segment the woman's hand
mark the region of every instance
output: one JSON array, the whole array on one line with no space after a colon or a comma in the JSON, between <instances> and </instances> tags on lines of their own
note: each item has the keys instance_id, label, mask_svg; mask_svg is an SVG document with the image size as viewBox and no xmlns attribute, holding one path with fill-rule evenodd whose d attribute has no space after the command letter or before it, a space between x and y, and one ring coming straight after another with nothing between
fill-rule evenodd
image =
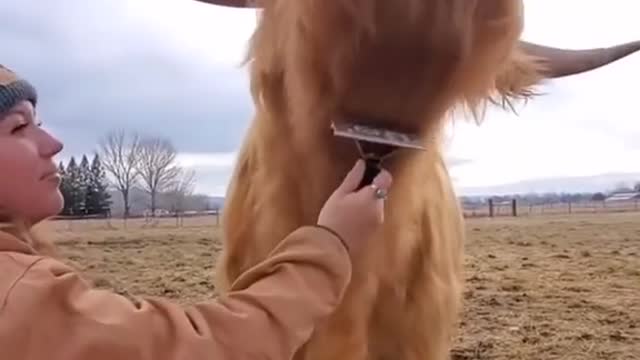
<instances>
[{"instance_id":1,"label":"woman's hand","mask_svg":"<svg viewBox=\"0 0 640 360\"><path fill-rule=\"evenodd\" d=\"M384 201L392 180L391 174L383 168L370 185L356 191L365 171L365 164L363 160L358 160L343 181L326 202L319 214L318 224L334 231L343 239L351 253L357 252L384 221Z\"/></svg>"}]
</instances>

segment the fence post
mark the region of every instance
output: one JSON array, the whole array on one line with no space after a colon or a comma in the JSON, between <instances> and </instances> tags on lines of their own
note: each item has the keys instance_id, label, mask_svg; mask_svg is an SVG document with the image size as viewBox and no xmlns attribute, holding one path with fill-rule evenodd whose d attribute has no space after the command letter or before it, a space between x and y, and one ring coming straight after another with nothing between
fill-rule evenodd
<instances>
[{"instance_id":1,"label":"fence post","mask_svg":"<svg viewBox=\"0 0 640 360\"><path fill-rule=\"evenodd\" d=\"M517 217L517 201L516 199L512 199L512 215L513 217Z\"/></svg>"},{"instance_id":2,"label":"fence post","mask_svg":"<svg viewBox=\"0 0 640 360\"><path fill-rule=\"evenodd\" d=\"M494 217L494 208L493 199L489 199L488 201L489 209L489 215L490 217Z\"/></svg>"}]
</instances>

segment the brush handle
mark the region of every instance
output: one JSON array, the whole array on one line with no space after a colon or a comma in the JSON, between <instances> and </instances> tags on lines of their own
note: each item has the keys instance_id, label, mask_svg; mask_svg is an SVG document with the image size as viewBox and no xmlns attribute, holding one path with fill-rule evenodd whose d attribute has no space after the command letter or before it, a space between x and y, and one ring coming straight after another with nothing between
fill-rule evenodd
<instances>
[{"instance_id":1,"label":"brush handle","mask_svg":"<svg viewBox=\"0 0 640 360\"><path fill-rule=\"evenodd\" d=\"M377 160L369 159L365 159L365 165L366 165L364 174L362 179L358 187L358 190L366 186L370 185L375 177L379 174L380 170L379 166L380 162Z\"/></svg>"}]
</instances>

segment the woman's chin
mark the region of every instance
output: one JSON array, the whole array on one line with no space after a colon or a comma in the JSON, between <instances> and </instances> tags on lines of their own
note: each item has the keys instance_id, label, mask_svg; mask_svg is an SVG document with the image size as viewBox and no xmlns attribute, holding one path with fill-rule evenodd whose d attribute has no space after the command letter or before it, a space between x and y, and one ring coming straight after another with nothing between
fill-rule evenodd
<instances>
[{"instance_id":1,"label":"woman's chin","mask_svg":"<svg viewBox=\"0 0 640 360\"><path fill-rule=\"evenodd\" d=\"M57 190L51 192L48 196L44 197L41 203L41 207L35 212L33 222L37 223L48 218L54 217L60 214L64 207L64 198L59 190L55 189Z\"/></svg>"},{"instance_id":2,"label":"woman's chin","mask_svg":"<svg viewBox=\"0 0 640 360\"><path fill-rule=\"evenodd\" d=\"M50 216L55 216L60 214L64 208L64 198L62 194L58 189L52 196L51 202L51 206L52 210Z\"/></svg>"}]
</instances>

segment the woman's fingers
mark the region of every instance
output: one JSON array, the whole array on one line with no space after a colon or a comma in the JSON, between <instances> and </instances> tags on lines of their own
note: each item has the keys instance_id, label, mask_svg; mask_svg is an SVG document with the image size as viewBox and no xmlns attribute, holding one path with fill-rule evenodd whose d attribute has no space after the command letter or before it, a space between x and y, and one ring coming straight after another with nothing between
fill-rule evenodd
<instances>
[{"instance_id":1,"label":"woman's fingers","mask_svg":"<svg viewBox=\"0 0 640 360\"><path fill-rule=\"evenodd\" d=\"M361 159L359 159L345 177L342 182L337 189L336 192L342 194L340 195L345 195L349 193L354 192L357 188L361 180L364 175L365 169L365 162Z\"/></svg>"},{"instance_id":2,"label":"woman's fingers","mask_svg":"<svg viewBox=\"0 0 640 360\"><path fill-rule=\"evenodd\" d=\"M386 199L389 189L392 183L392 177L390 173L385 169L381 169L380 173L373 180L371 185L365 187L358 191L358 195L364 197L364 199L381 200L379 201Z\"/></svg>"}]
</instances>

